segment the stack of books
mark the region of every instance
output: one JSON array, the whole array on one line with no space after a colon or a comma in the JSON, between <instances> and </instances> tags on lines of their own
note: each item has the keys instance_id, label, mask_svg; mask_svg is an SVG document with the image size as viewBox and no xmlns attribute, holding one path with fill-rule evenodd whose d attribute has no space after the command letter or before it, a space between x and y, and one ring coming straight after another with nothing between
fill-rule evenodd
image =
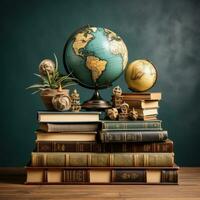
<instances>
[{"instance_id":1,"label":"stack of books","mask_svg":"<svg viewBox=\"0 0 200 200\"><path fill-rule=\"evenodd\" d=\"M96 144L98 129L99 131L99 120L100 112L59 112L41 111L37 113L37 117L39 124L38 130L36 130L36 147L34 152L32 152L30 164L26 167L27 169L27 183L49 184L54 183L72 182L76 181L79 182L81 174L86 172L84 171L78 170L72 170L74 166L80 167L81 166L86 167L87 165L85 161L87 154L83 154L80 152L92 152L93 145Z\"/></svg>"},{"instance_id":2,"label":"stack of books","mask_svg":"<svg viewBox=\"0 0 200 200\"><path fill-rule=\"evenodd\" d=\"M125 103L129 104L129 108L133 108L137 111L139 120L155 120L157 119L159 104L160 99L161 101L161 93L155 92L153 93L122 93L121 100L121 102L127 102ZM116 107L116 102L114 97L113 95L112 99L114 107Z\"/></svg>"},{"instance_id":3,"label":"stack of books","mask_svg":"<svg viewBox=\"0 0 200 200\"><path fill-rule=\"evenodd\" d=\"M162 129L161 120L151 120L123 121L99 120L100 113L96 112L81 112L77 113L69 112L47 112L38 112L39 129L36 132L36 151L32 152L30 164L26 167L27 171L27 184L178 184L178 167L174 164L173 142L168 137L168 132ZM140 102L145 102L142 96Z\"/></svg>"}]
</instances>

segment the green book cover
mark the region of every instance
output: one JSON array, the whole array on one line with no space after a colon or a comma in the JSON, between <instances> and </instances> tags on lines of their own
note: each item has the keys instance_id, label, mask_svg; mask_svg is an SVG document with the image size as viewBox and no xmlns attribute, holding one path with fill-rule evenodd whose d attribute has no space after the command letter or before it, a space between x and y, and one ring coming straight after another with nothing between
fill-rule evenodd
<instances>
[{"instance_id":1,"label":"green book cover","mask_svg":"<svg viewBox=\"0 0 200 200\"><path fill-rule=\"evenodd\" d=\"M169 166L173 166L174 162L174 153L41 153L34 152L32 153L31 162L31 166L36 167L49 166L47 167L53 166L51 167L61 166L65 167L69 166L74 167L81 167L79 166L86 167L110 167L108 166L119 167L154 167Z\"/></svg>"},{"instance_id":2,"label":"green book cover","mask_svg":"<svg viewBox=\"0 0 200 200\"><path fill-rule=\"evenodd\" d=\"M143 121L138 121L140 120L134 121L117 121L105 120L100 122L102 122L102 129L115 130L162 130L161 123L162 122L161 120Z\"/></svg>"}]
</instances>

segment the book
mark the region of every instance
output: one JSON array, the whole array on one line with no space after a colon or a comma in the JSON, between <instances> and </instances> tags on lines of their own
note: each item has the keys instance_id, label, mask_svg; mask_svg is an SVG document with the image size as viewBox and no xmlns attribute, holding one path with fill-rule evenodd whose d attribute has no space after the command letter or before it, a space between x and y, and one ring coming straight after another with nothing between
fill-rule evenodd
<instances>
[{"instance_id":1,"label":"book","mask_svg":"<svg viewBox=\"0 0 200 200\"><path fill-rule=\"evenodd\" d=\"M151 142L123 143L106 143L86 142L77 142L57 141L36 141L36 151L39 152L88 152L101 153L128 152L173 152L173 141L172 141L168 139L166 141L162 142Z\"/></svg>"},{"instance_id":2,"label":"book","mask_svg":"<svg viewBox=\"0 0 200 200\"><path fill-rule=\"evenodd\" d=\"M162 97L160 92L150 92L152 93L148 92L136 92L132 93L122 93L122 98L124 101L129 100L161 100L161 96Z\"/></svg>"},{"instance_id":3,"label":"book","mask_svg":"<svg viewBox=\"0 0 200 200\"><path fill-rule=\"evenodd\" d=\"M131 131L138 130L162 130L161 124L161 120L145 121L138 121L140 120L134 121L118 121L104 120L106 121L101 121L102 125L102 129L113 130L133 130Z\"/></svg>"},{"instance_id":4,"label":"book","mask_svg":"<svg viewBox=\"0 0 200 200\"><path fill-rule=\"evenodd\" d=\"M94 132L98 130L99 123L88 123L84 122L86 123L40 123L38 129L47 132L79 132Z\"/></svg>"},{"instance_id":5,"label":"book","mask_svg":"<svg viewBox=\"0 0 200 200\"><path fill-rule=\"evenodd\" d=\"M129 108L142 109L155 108L159 108L159 105L158 100L128 100L124 101L129 105Z\"/></svg>"},{"instance_id":6,"label":"book","mask_svg":"<svg viewBox=\"0 0 200 200\"><path fill-rule=\"evenodd\" d=\"M138 119L139 120L148 121L157 120L157 115L153 115L141 116L139 114Z\"/></svg>"},{"instance_id":7,"label":"book","mask_svg":"<svg viewBox=\"0 0 200 200\"><path fill-rule=\"evenodd\" d=\"M51 133L46 132L36 131L36 141L96 141L96 136L97 132L69 132Z\"/></svg>"},{"instance_id":8,"label":"book","mask_svg":"<svg viewBox=\"0 0 200 200\"><path fill-rule=\"evenodd\" d=\"M121 143L122 142L152 142L163 141L167 139L168 137L168 132L166 131L133 131L127 130L129 131L124 130L120 131L121 130L115 131L117 130L102 130L100 133L100 138L101 142L106 143L110 143L117 142Z\"/></svg>"},{"instance_id":9,"label":"book","mask_svg":"<svg viewBox=\"0 0 200 200\"><path fill-rule=\"evenodd\" d=\"M100 112L62 112L42 111L38 111L37 116L39 122L95 122L99 121Z\"/></svg>"},{"instance_id":10,"label":"book","mask_svg":"<svg viewBox=\"0 0 200 200\"><path fill-rule=\"evenodd\" d=\"M26 167L27 177L26 184L85 184L178 184L178 169L177 165L172 167L165 167L161 168L157 167L137 168L106 168L100 169L102 168L79 168L73 169L75 168L57 167Z\"/></svg>"},{"instance_id":11,"label":"book","mask_svg":"<svg viewBox=\"0 0 200 200\"><path fill-rule=\"evenodd\" d=\"M108 166L121 167L145 167L147 166L152 167L173 166L174 162L174 153L60 153L56 152L50 153L36 152L32 152L31 161L31 165L32 167L55 166L59 166L66 167L64 166L81 167L79 166L87 167L91 166L92 167L104 167Z\"/></svg>"},{"instance_id":12,"label":"book","mask_svg":"<svg viewBox=\"0 0 200 200\"><path fill-rule=\"evenodd\" d=\"M150 116L153 115L157 115L158 113L158 112L157 108L153 108L155 109L135 109L137 112L139 117L149 116L150 114Z\"/></svg>"}]
</instances>

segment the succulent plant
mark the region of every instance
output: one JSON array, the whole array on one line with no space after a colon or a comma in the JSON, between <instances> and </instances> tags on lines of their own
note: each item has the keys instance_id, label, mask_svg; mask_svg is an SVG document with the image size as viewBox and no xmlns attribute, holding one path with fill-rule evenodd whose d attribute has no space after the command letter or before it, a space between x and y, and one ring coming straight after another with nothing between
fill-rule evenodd
<instances>
[{"instance_id":1,"label":"succulent plant","mask_svg":"<svg viewBox=\"0 0 200 200\"><path fill-rule=\"evenodd\" d=\"M26 88L27 89L31 89L35 90L32 94L42 91L46 89L54 89L65 88L72 85L77 84L73 81L77 79L73 78L71 78L70 75L62 75L58 70L58 61L56 56L54 53L55 61L55 62L51 60L47 59L44 60L40 63L39 68L39 73L41 74L34 73L34 75L38 77L40 80L41 81L37 84L34 84Z\"/></svg>"}]
</instances>

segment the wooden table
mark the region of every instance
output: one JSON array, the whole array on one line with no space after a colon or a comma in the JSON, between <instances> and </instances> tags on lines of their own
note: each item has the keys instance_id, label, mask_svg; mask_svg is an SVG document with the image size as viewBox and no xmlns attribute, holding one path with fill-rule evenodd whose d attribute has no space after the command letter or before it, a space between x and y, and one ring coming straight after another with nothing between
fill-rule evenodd
<instances>
[{"instance_id":1,"label":"wooden table","mask_svg":"<svg viewBox=\"0 0 200 200\"><path fill-rule=\"evenodd\" d=\"M25 173L24 169L20 168L0 168L0 200L22 200L27 199L34 200L38 199L42 200L46 199L53 200L61 200L59 199L68 200L73 199L88 200L93 199L97 200L101 199L110 200L114 199L121 200L134 200L139 199L152 200L159 199L163 200L174 199L179 200L183 199L185 200L196 199L194 200L200 199L200 168L181 168L179 175L179 185L124 185L24 185L25 177Z\"/></svg>"}]
</instances>

